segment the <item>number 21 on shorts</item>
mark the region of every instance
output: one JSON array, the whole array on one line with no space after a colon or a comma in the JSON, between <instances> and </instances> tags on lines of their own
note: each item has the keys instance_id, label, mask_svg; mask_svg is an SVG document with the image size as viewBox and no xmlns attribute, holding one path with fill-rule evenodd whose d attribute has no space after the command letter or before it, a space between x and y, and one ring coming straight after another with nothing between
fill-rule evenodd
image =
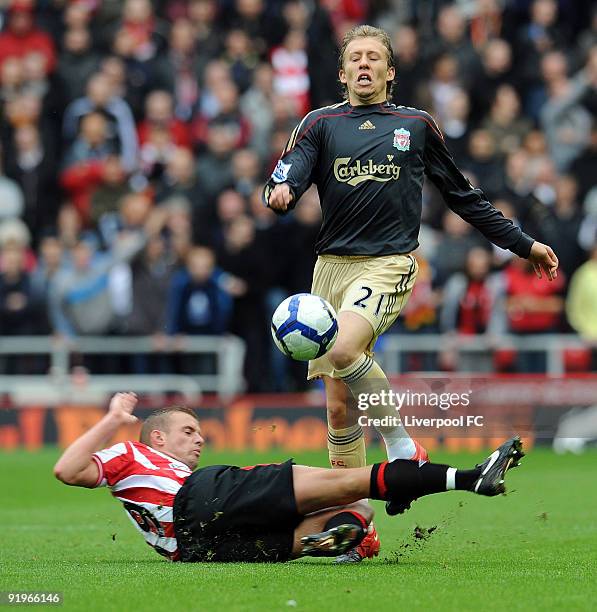
<instances>
[{"instance_id":1,"label":"number 21 on shorts","mask_svg":"<svg viewBox=\"0 0 597 612\"><path fill-rule=\"evenodd\" d=\"M363 293L362 297L361 297L354 302L355 306L365 309L370 305L367 301L373 294L373 289L367 286L363 286L359 289L361 289ZM377 301L374 312L375 316L379 316L385 296L386 295L382 293Z\"/></svg>"}]
</instances>

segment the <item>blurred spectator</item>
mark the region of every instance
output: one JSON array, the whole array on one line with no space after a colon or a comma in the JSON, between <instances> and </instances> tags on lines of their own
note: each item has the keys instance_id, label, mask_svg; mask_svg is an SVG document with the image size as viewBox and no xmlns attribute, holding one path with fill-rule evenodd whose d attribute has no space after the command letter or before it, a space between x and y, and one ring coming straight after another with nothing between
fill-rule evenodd
<instances>
[{"instance_id":1,"label":"blurred spectator","mask_svg":"<svg viewBox=\"0 0 597 612\"><path fill-rule=\"evenodd\" d=\"M157 68L162 74L162 80L168 84L169 90L173 92L175 103L175 115L182 121L190 120L199 98L198 80L206 62L205 53L199 54L198 49L200 45L196 42L193 24L187 19L177 19L173 24L170 32L168 53L159 57ZM201 46L202 51L206 48Z\"/></svg>"},{"instance_id":2,"label":"blurred spectator","mask_svg":"<svg viewBox=\"0 0 597 612\"><path fill-rule=\"evenodd\" d=\"M498 88L507 83L512 85L517 84L512 63L512 49L507 41L500 39L495 39L488 42L481 51L481 62L476 71L474 78L474 85L471 89L471 93L473 105L473 117L477 122L487 115L494 101Z\"/></svg>"},{"instance_id":3,"label":"blurred spectator","mask_svg":"<svg viewBox=\"0 0 597 612\"><path fill-rule=\"evenodd\" d=\"M446 211L443 217L443 233L436 246L433 259L431 263L435 272L434 281L434 286L442 286L451 275L464 269L468 252L475 246L480 246L484 243L482 238L472 232L472 228L460 217L452 211Z\"/></svg>"},{"instance_id":4,"label":"blurred spectator","mask_svg":"<svg viewBox=\"0 0 597 612\"><path fill-rule=\"evenodd\" d=\"M397 83L395 90L393 102L399 105L414 106L418 105L418 95L424 79L424 75L421 70L421 54L418 34L416 29L411 26L401 26L394 35L393 44L397 69Z\"/></svg>"},{"instance_id":5,"label":"blurred spectator","mask_svg":"<svg viewBox=\"0 0 597 612\"><path fill-rule=\"evenodd\" d=\"M460 74L456 60L452 55L445 54L438 57L433 64L432 73L427 85L431 104L435 114L440 123L445 123L447 119L447 113L445 109L449 106L461 90L461 85Z\"/></svg>"},{"instance_id":6,"label":"blurred spectator","mask_svg":"<svg viewBox=\"0 0 597 612\"><path fill-rule=\"evenodd\" d=\"M118 43L122 49L130 50L130 55L135 59L142 62L152 59L165 48L168 28L167 24L154 15L152 3L148 0L124 0L121 19L116 25L116 39L123 39ZM129 55L125 51L122 55Z\"/></svg>"},{"instance_id":7,"label":"blurred spectator","mask_svg":"<svg viewBox=\"0 0 597 612\"><path fill-rule=\"evenodd\" d=\"M74 247L79 240L82 228L82 222L81 217L74 205L69 202L65 202L60 208L57 216L56 225L58 239L63 248L69 251Z\"/></svg>"},{"instance_id":8,"label":"blurred spectator","mask_svg":"<svg viewBox=\"0 0 597 612\"><path fill-rule=\"evenodd\" d=\"M478 0L475 2L474 13L471 18L470 27L470 31L471 41L475 48L481 48L493 39L497 39L501 35L503 21L501 1L497 0Z\"/></svg>"},{"instance_id":9,"label":"blurred spectator","mask_svg":"<svg viewBox=\"0 0 597 612\"><path fill-rule=\"evenodd\" d=\"M134 192L124 195L118 202L118 211L104 213L99 220L98 227L103 243L108 249L112 249L117 243L122 232L128 234L135 233L143 235L145 228L150 216L153 203L151 198L147 193L141 192Z\"/></svg>"},{"instance_id":10,"label":"blurred spectator","mask_svg":"<svg viewBox=\"0 0 597 612\"><path fill-rule=\"evenodd\" d=\"M581 103L591 114L593 118L597 117L597 42L589 50L587 56L587 60L583 69L575 77L580 83L585 85L585 91L581 98Z\"/></svg>"},{"instance_id":11,"label":"blurred spectator","mask_svg":"<svg viewBox=\"0 0 597 612\"><path fill-rule=\"evenodd\" d=\"M554 333L559 331L562 323L561 317L564 307L564 301L561 295L565 285L564 273L560 272L555 280L548 282L537 277L531 263L521 258L513 258L505 270L506 311L508 320L508 328L510 332L520 335ZM546 367L545 354L540 352L522 351L518 354L517 365L517 370L523 372L544 372Z\"/></svg>"},{"instance_id":12,"label":"blurred spectator","mask_svg":"<svg viewBox=\"0 0 597 612\"><path fill-rule=\"evenodd\" d=\"M91 112L83 117L80 124L80 130L76 138L65 155L64 160L65 167L69 167L77 164L91 162L97 160L105 160L109 156L117 152L114 145L109 139L108 122L104 114L97 112Z\"/></svg>"},{"instance_id":13,"label":"blurred spectator","mask_svg":"<svg viewBox=\"0 0 597 612\"><path fill-rule=\"evenodd\" d=\"M468 157L468 146L469 138L471 133L469 117L470 111L470 100L468 94L463 90L458 90L448 103L445 110L445 114L443 122L441 126L446 143L455 160L460 164L464 163Z\"/></svg>"},{"instance_id":14,"label":"blurred spectator","mask_svg":"<svg viewBox=\"0 0 597 612\"><path fill-rule=\"evenodd\" d=\"M366 15L367 7L367 3L363 0L322 0L321 4L329 13L331 21L335 30L337 39L341 40L345 32L358 23L363 21Z\"/></svg>"},{"instance_id":15,"label":"blurred spectator","mask_svg":"<svg viewBox=\"0 0 597 612\"><path fill-rule=\"evenodd\" d=\"M550 237L550 244L557 254L561 269L567 279L571 278L572 274L583 262L586 258L585 253L579 244L579 234L583 217L577 199L577 184L573 176L567 175L561 175L555 183L556 197L552 212L554 223L548 227L553 228Z\"/></svg>"},{"instance_id":16,"label":"blurred spectator","mask_svg":"<svg viewBox=\"0 0 597 612\"><path fill-rule=\"evenodd\" d=\"M1 247L0 258L1 262L0 273L0 335L27 335L44 333L48 332L47 320L45 316L45 304L37 300L33 287L30 275L26 270L26 256L25 249L15 243Z\"/></svg>"},{"instance_id":17,"label":"blurred spectator","mask_svg":"<svg viewBox=\"0 0 597 612\"><path fill-rule=\"evenodd\" d=\"M589 142L591 123L591 115L580 103L589 86L597 87L597 70L596 68L593 82L589 83L584 73L580 74L572 80L564 76L554 79L548 86L548 97L540 112L541 125L548 143L550 154L559 171L566 171L572 162L580 153Z\"/></svg>"},{"instance_id":18,"label":"blurred spectator","mask_svg":"<svg viewBox=\"0 0 597 612\"><path fill-rule=\"evenodd\" d=\"M211 249L204 247L193 247L186 256L186 267L175 274L170 285L167 309L167 331L169 335L186 334L198 335L213 334L218 335L227 332L232 306L232 299L223 287L223 273L215 267L215 255Z\"/></svg>"},{"instance_id":19,"label":"blurred spectator","mask_svg":"<svg viewBox=\"0 0 597 612\"><path fill-rule=\"evenodd\" d=\"M290 30L286 35L281 45L272 50L271 61L274 72L273 85L275 93L285 99L292 107L296 115L303 116L309 109L309 92L310 84L308 72L308 62L305 32L298 30Z\"/></svg>"},{"instance_id":20,"label":"blurred spectator","mask_svg":"<svg viewBox=\"0 0 597 612\"><path fill-rule=\"evenodd\" d=\"M269 144L274 120L272 108L274 98L273 77L273 68L268 64L263 63L258 66L253 73L252 84L242 97L240 101L240 107L243 115L250 124L251 128L250 146L258 152L262 160L266 160L270 152Z\"/></svg>"},{"instance_id":21,"label":"blurred spectator","mask_svg":"<svg viewBox=\"0 0 597 612\"><path fill-rule=\"evenodd\" d=\"M290 250L288 259L280 258L278 253L283 249L282 245L274 252L273 259L278 260L278 267L282 262L285 266L279 271L284 285L290 294L300 292L309 291L316 259L315 252L315 246L321 223L321 210L319 198L316 187L311 187L302 196L294 214L293 224L288 224L288 236L287 240L292 242L295 246ZM305 257L295 258L292 254L304 249Z\"/></svg>"},{"instance_id":22,"label":"blurred spectator","mask_svg":"<svg viewBox=\"0 0 597 612\"><path fill-rule=\"evenodd\" d=\"M593 6L591 11L590 20L590 26L579 35L577 42L577 48L581 55L588 53L591 48L597 46L597 6Z\"/></svg>"},{"instance_id":23,"label":"blurred spectator","mask_svg":"<svg viewBox=\"0 0 597 612\"><path fill-rule=\"evenodd\" d=\"M57 72L62 81L65 97L68 102L85 95L85 85L91 76L99 69L100 57L93 48L91 36L87 27L67 28L63 38L63 48L59 57Z\"/></svg>"},{"instance_id":24,"label":"blurred spectator","mask_svg":"<svg viewBox=\"0 0 597 612\"><path fill-rule=\"evenodd\" d=\"M6 29L0 35L0 66L8 58L13 57L22 58L27 54L33 51L40 52L46 59L48 72L54 71L56 61L54 44L50 36L35 26L34 0L12 0L8 8Z\"/></svg>"},{"instance_id":25,"label":"blurred spectator","mask_svg":"<svg viewBox=\"0 0 597 612\"><path fill-rule=\"evenodd\" d=\"M566 33L564 35L564 28L560 28L557 21L558 15L558 3L554 0L532 0L529 13L530 20L519 28L517 40L517 55L521 61L519 69L524 82L527 98L527 108L530 114L535 118L537 109L540 104L537 99L541 85L539 80L541 60L546 53L565 46Z\"/></svg>"},{"instance_id":26,"label":"blurred spectator","mask_svg":"<svg viewBox=\"0 0 597 612\"><path fill-rule=\"evenodd\" d=\"M211 233L209 237L208 243L218 247L222 245L227 228L237 219L245 215L247 207L247 202L240 193L230 188L221 192L217 199L215 208L216 220L215 224L211 224Z\"/></svg>"},{"instance_id":27,"label":"blurred spectator","mask_svg":"<svg viewBox=\"0 0 597 612\"><path fill-rule=\"evenodd\" d=\"M92 18L93 3L81 2L69 2L64 8L62 15L62 24L64 29L85 28L95 26L96 22ZM93 17L97 17L96 13Z\"/></svg>"},{"instance_id":28,"label":"blurred spectator","mask_svg":"<svg viewBox=\"0 0 597 612\"><path fill-rule=\"evenodd\" d=\"M160 209L165 211L164 231L167 239L169 253L174 267L180 267L184 266L188 254L193 245L193 232L192 207L190 203L185 197L175 196L161 203Z\"/></svg>"},{"instance_id":29,"label":"blurred spectator","mask_svg":"<svg viewBox=\"0 0 597 612\"><path fill-rule=\"evenodd\" d=\"M0 222L5 219L13 217L18 217L22 215L24 210L24 198L22 190L18 183L4 175L3 160L0 152Z\"/></svg>"},{"instance_id":30,"label":"blurred spectator","mask_svg":"<svg viewBox=\"0 0 597 612\"><path fill-rule=\"evenodd\" d=\"M53 152L46 149L36 126L27 124L17 128L14 132L14 156L6 159L6 173L19 184L22 190L24 198L24 211L22 216L30 230L35 242L42 229L52 226L57 213L58 203L58 190L56 182L57 164Z\"/></svg>"},{"instance_id":31,"label":"blurred spectator","mask_svg":"<svg viewBox=\"0 0 597 612\"><path fill-rule=\"evenodd\" d=\"M254 189L263 179L261 166L259 158L256 152L248 148L237 150L233 155L232 160L232 178L234 189L246 198L249 198Z\"/></svg>"},{"instance_id":32,"label":"blurred spectator","mask_svg":"<svg viewBox=\"0 0 597 612\"><path fill-rule=\"evenodd\" d=\"M168 260L165 240L161 235L157 234L149 238L144 250L134 259L131 265L132 271L132 280L133 308L127 319L126 326L127 333L133 335L146 335L165 334L166 328L166 312L165 306L171 282L173 269Z\"/></svg>"},{"instance_id":33,"label":"blurred spectator","mask_svg":"<svg viewBox=\"0 0 597 612\"><path fill-rule=\"evenodd\" d=\"M478 60L475 51L467 34L467 25L460 7L456 4L449 4L440 9L436 22L437 34L426 46L426 55L431 58L436 58L442 55L447 55L455 59L457 63L455 71L466 79L472 77L474 69L478 66Z\"/></svg>"},{"instance_id":34,"label":"blurred spectator","mask_svg":"<svg viewBox=\"0 0 597 612\"><path fill-rule=\"evenodd\" d=\"M230 72L232 79L241 93L247 90L251 83L253 72L258 63L259 57L253 48L251 40L245 31L238 29L232 29L227 34L225 40L225 47L223 57L230 67Z\"/></svg>"},{"instance_id":35,"label":"blurred spectator","mask_svg":"<svg viewBox=\"0 0 597 612\"><path fill-rule=\"evenodd\" d=\"M66 260L63 246L57 236L50 234L42 238L39 245L39 257L36 268L32 273L31 278L32 286L38 302L44 304L47 308L52 285L59 273L66 269L69 264Z\"/></svg>"},{"instance_id":36,"label":"blurred spectator","mask_svg":"<svg viewBox=\"0 0 597 612\"><path fill-rule=\"evenodd\" d=\"M117 152L108 136L108 123L104 115L98 112L92 112L82 118L80 134L71 146L65 157L64 168L60 178L63 187L69 195L83 220L87 223L90 217L91 199L98 188L104 181L105 170L108 162Z\"/></svg>"},{"instance_id":37,"label":"blurred spectator","mask_svg":"<svg viewBox=\"0 0 597 612\"><path fill-rule=\"evenodd\" d=\"M8 102L12 101L19 96L23 89L24 82L23 77L22 62L20 58L12 57L8 57L0 66L0 99L4 102Z\"/></svg>"},{"instance_id":38,"label":"blurred spectator","mask_svg":"<svg viewBox=\"0 0 597 612\"><path fill-rule=\"evenodd\" d=\"M465 164L468 170L472 171L479 186L492 198L503 190L504 186L503 168L497 148L496 143L490 132L483 129L478 129L471 133L469 144L469 161Z\"/></svg>"},{"instance_id":39,"label":"blurred spectator","mask_svg":"<svg viewBox=\"0 0 597 612\"><path fill-rule=\"evenodd\" d=\"M593 125L589 142L585 148L572 164L570 168L570 173L575 177L578 182L579 194L580 201L583 202L591 189L595 187L596 182L595 177L595 168L597 168L597 118L593 118Z\"/></svg>"},{"instance_id":40,"label":"blurred spectator","mask_svg":"<svg viewBox=\"0 0 597 612\"><path fill-rule=\"evenodd\" d=\"M31 242L31 235L25 223L20 218L11 218L0 222L0 269L2 266L2 250L14 247L24 251L25 255L25 269L28 271L34 270L36 257L35 252L30 248Z\"/></svg>"},{"instance_id":41,"label":"blurred spectator","mask_svg":"<svg viewBox=\"0 0 597 612\"><path fill-rule=\"evenodd\" d=\"M290 30L304 30L307 38L308 70L310 88L309 95L313 109L319 107L335 103L339 97L339 91L336 60L338 54L337 41L328 11L319 3L306 3L301 0L291 0L284 5L283 14L286 24Z\"/></svg>"},{"instance_id":42,"label":"blurred spectator","mask_svg":"<svg viewBox=\"0 0 597 612\"><path fill-rule=\"evenodd\" d=\"M214 119L208 124L207 131L206 152L198 156L197 172L198 180L209 201L213 202L221 191L232 183L231 157L237 145L238 137L238 124L221 119Z\"/></svg>"},{"instance_id":43,"label":"blurred spectator","mask_svg":"<svg viewBox=\"0 0 597 612\"><path fill-rule=\"evenodd\" d=\"M65 110L63 122L63 137L68 142L72 142L76 137L79 130L79 123L84 116L94 111L98 111L104 114L108 121L109 137L118 147L125 169L129 171L135 168L137 159L137 136L133 117L129 106L124 100L113 93L112 85L107 75L100 72L95 74L89 79L86 89L86 95L71 102Z\"/></svg>"},{"instance_id":44,"label":"blurred spectator","mask_svg":"<svg viewBox=\"0 0 597 612\"><path fill-rule=\"evenodd\" d=\"M62 92L59 86L59 80L57 83L54 75L50 75L48 69L46 56L39 52L29 52L22 60L22 69L24 84L23 88L26 93L40 99L42 103L42 113L46 115L60 115L62 111L64 101Z\"/></svg>"},{"instance_id":45,"label":"blurred spectator","mask_svg":"<svg viewBox=\"0 0 597 612\"><path fill-rule=\"evenodd\" d=\"M110 273L119 263L130 260L144 246L145 238L136 234L120 238L112 251L102 253L94 251L94 245L87 240L79 240L71 250L72 267L61 271L52 284L50 298L50 315L55 332L66 336L87 335L102 335L114 332L117 328L118 318L110 288Z\"/></svg>"},{"instance_id":46,"label":"blurred spectator","mask_svg":"<svg viewBox=\"0 0 597 612\"><path fill-rule=\"evenodd\" d=\"M268 322L265 316L265 289L268 283L267 267L268 263L262 246L257 240L254 221L245 214L240 214L228 220L224 227L224 241L218 250L218 262L221 267L242 281L232 288L235 296L232 318L230 324L230 331L244 339L247 345L247 351L252 357L245 362L245 374L248 385L248 391L265 391L269 375L266 358L269 338Z\"/></svg>"},{"instance_id":47,"label":"blurred spectator","mask_svg":"<svg viewBox=\"0 0 597 612\"><path fill-rule=\"evenodd\" d=\"M505 333L507 328L503 302L504 294L503 277L499 274L491 274L491 255L486 249L475 247L468 253L464 272L455 274L447 281L442 294L442 307L440 317L440 332L467 335L477 335L488 334L496 337ZM444 368L476 372L489 372L493 370L493 354L486 352L464 352L457 356L448 351L441 355L441 361Z\"/></svg>"},{"instance_id":48,"label":"blurred spectator","mask_svg":"<svg viewBox=\"0 0 597 612\"><path fill-rule=\"evenodd\" d=\"M250 135L250 124L240 111L238 89L231 80L225 80L213 87L214 116L210 119L207 115L199 114L193 124L193 132L196 145L202 146L206 140L206 132L211 124L217 121L221 125L226 125L229 137L233 139L233 146L238 148L246 145Z\"/></svg>"},{"instance_id":49,"label":"blurred spectator","mask_svg":"<svg viewBox=\"0 0 597 612\"><path fill-rule=\"evenodd\" d=\"M210 58L216 56L220 48L221 33L220 26L216 20L218 12L218 5L217 0L189 0L187 10L188 17L191 23L197 46L201 51L201 55Z\"/></svg>"},{"instance_id":50,"label":"blurred spectator","mask_svg":"<svg viewBox=\"0 0 597 612\"><path fill-rule=\"evenodd\" d=\"M150 134L153 129L159 128L166 129L170 136L170 140L175 146L191 148L191 140L187 129L184 123L175 117L174 112L174 103L172 95L169 92L161 90L154 90L145 98L145 116L143 121L138 124L138 136L141 149L141 154L143 158L143 148L150 140Z\"/></svg>"},{"instance_id":51,"label":"blurred spectator","mask_svg":"<svg viewBox=\"0 0 597 612\"><path fill-rule=\"evenodd\" d=\"M418 248L414 253L419 269L417 276L417 281L409 299L401 312L401 317L391 331L403 333L416 333L435 332L437 327L437 307L438 297L432 286L432 268Z\"/></svg>"},{"instance_id":52,"label":"blurred spectator","mask_svg":"<svg viewBox=\"0 0 597 612\"><path fill-rule=\"evenodd\" d=\"M95 190L93 190L90 201L90 220L93 227L96 227L100 219L104 214L116 211L118 207L118 204L122 197L129 193L131 189L128 183L128 177L122 165L120 158L115 155L109 155L103 162L102 166L101 181Z\"/></svg>"},{"instance_id":53,"label":"blurred spectator","mask_svg":"<svg viewBox=\"0 0 597 612\"><path fill-rule=\"evenodd\" d=\"M500 302L503 290L503 283L500 275L491 275L491 255L485 248L475 247L468 252L464 271L453 274L445 284L442 296L442 306L440 320L440 331L445 332L455 332L466 335L472 335L489 333L502 335L505 331L505 322L502 318L504 313Z\"/></svg>"},{"instance_id":54,"label":"blurred spectator","mask_svg":"<svg viewBox=\"0 0 597 612\"><path fill-rule=\"evenodd\" d=\"M503 84L497 88L489 114L482 123L482 127L492 136L499 154L505 155L520 148L524 139L532 127L530 121L520 116L520 101L516 91L510 84Z\"/></svg>"},{"instance_id":55,"label":"blurred spectator","mask_svg":"<svg viewBox=\"0 0 597 612\"><path fill-rule=\"evenodd\" d=\"M227 63L220 59L213 59L207 63L205 68L201 91L198 103L198 114L204 122L212 119L217 116L220 111L220 102L216 93L222 83L229 83L233 84L230 69Z\"/></svg>"},{"instance_id":56,"label":"blurred spectator","mask_svg":"<svg viewBox=\"0 0 597 612\"><path fill-rule=\"evenodd\" d=\"M228 12L221 11L219 16L223 24L225 24L227 30L234 29L238 29L242 30L248 34L253 42L254 50L259 54L265 54L266 50L270 47L280 29L280 25L279 20L275 19L273 15L265 16L265 0L234 0L232 10Z\"/></svg>"},{"instance_id":57,"label":"blurred spectator","mask_svg":"<svg viewBox=\"0 0 597 612\"><path fill-rule=\"evenodd\" d=\"M124 326L126 333L130 335L153 336L155 351L151 354L142 354L133 356L133 372L138 373L165 373L170 371L169 359L162 351L166 348L166 304L172 279L173 269L168 259L165 240L160 234L155 234L149 238L144 250L134 259L131 265L132 275L132 307Z\"/></svg>"},{"instance_id":58,"label":"blurred spectator","mask_svg":"<svg viewBox=\"0 0 597 612\"><path fill-rule=\"evenodd\" d=\"M597 239L591 250L591 258L579 267L573 275L571 279L566 305L566 311L569 323L572 327L583 339L593 342L597 341Z\"/></svg>"}]
</instances>

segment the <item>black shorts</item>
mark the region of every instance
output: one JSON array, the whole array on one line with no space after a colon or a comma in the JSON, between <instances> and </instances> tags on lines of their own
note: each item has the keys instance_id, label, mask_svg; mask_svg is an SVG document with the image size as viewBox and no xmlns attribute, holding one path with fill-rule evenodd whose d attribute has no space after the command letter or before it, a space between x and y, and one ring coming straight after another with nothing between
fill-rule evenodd
<instances>
[{"instance_id":1,"label":"black shorts","mask_svg":"<svg viewBox=\"0 0 597 612\"><path fill-rule=\"evenodd\" d=\"M182 562L227 561L277 562L290 560L295 530L305 517L298 513L294 493L292 469L293 462L289 459L286 463L264 465L247 468L217 465L199 469L188 478L176 496L173 509L175 530Z\"/></svg>"}]
</instances>

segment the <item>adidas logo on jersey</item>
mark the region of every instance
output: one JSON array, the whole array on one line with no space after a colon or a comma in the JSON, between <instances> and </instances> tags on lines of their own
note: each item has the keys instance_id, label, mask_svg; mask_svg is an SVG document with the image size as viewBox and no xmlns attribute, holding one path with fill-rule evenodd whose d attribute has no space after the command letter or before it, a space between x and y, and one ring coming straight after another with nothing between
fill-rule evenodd
<instances>
[{"instance_id":1,"label":"adidas logo on jersey","mask_svg":"<svg viewBox=\"0 0 597 612\"><path fill-rule=\"evenodd\" d=\"M358 129L361 130L363 130L376 129L374 124L369 120L366 120L365 122L360 125Z\"/></svg>"}]
</instances>

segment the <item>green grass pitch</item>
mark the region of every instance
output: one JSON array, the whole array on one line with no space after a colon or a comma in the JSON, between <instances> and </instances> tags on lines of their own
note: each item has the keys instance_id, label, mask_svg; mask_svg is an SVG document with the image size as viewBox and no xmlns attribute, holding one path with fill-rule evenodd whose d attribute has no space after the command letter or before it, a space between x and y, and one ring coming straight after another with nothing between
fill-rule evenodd
<instances>
[{"instance_id":1,"label":"green grass pitch","mask_svg":"<svg viewBox=\"0 0 597 612\"><path fill-rule=\"evenodd\" d=\"M328 560L308 559L274 565L240 564L170 564L153 552L131 526L123 511L106 489L94 491L66 487L53 479L50 471L59 451L50 449L30 455L22 452L0 454L2 544L0 548L0 591L62 591L65 610L156 610L183 611L288 610L339 611L369 610L595 610L595 575L597 552L597 452L559 457L546 450L532 450L519 468L508 473L509 494L490 499L458 492L421 498L406 515L391 518L384 514L382 503L376 502L376 523L382 542L382 553L377 559L352 566L334 566ZM231 454L205 452L202 463L254 464L285 459L283 452ZM435 453L433 459L464 468L476 462L481 455ZM324 452L296 455L295 461L314 465L326 465ZM426 539L414 538L414 527L436 528ZM379 450L370 451L369 460L381 459Z\"/></svg>"}]
</instances>

